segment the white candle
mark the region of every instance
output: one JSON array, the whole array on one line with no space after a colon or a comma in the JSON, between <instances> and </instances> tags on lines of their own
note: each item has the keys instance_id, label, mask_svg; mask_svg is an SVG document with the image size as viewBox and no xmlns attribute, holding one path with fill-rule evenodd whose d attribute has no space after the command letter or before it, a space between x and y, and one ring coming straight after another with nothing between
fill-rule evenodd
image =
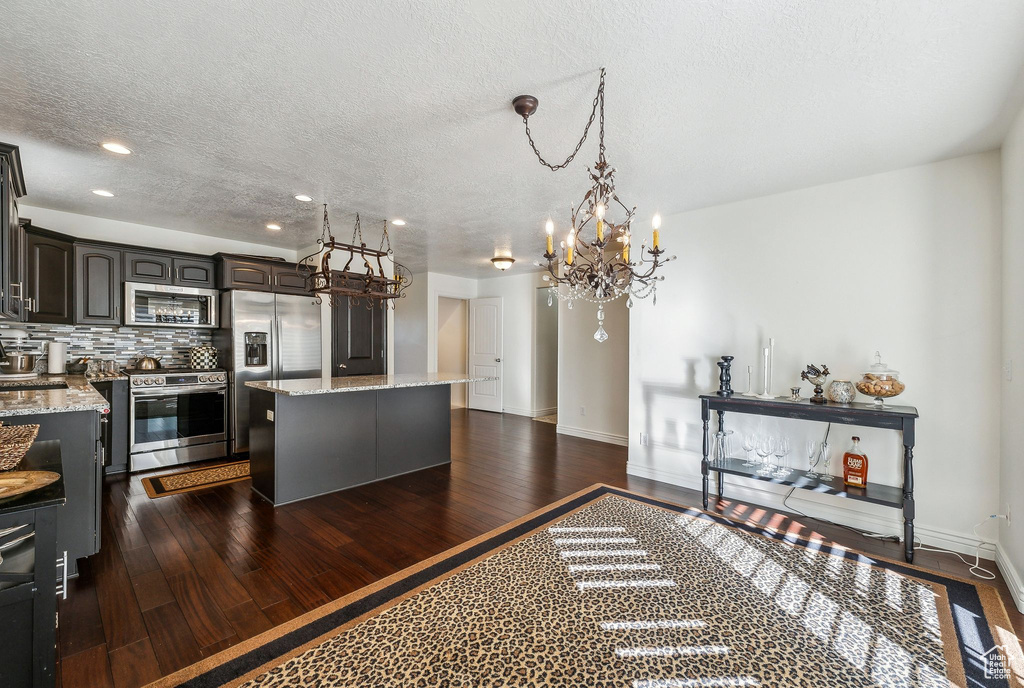
<instances>
[{"instance_id":1,"label":"white candle","mask_svg":"<svg viewBox=\"0 0 1024 688\"><path fill-rule=\"evenodd\" d=\"M769 387L769 378L770 352L769 348L763 348L764 368L764 395L768 395Z\"/></svg>"},{"instance_id":2,"label":"white candle","mask_svg":"<svg viewBox=\"0 0 1024 688\"><path fill-rule=\"evenodd\" d=\"M774 360L774 338L769 338L769 348L767 385L766 394L771 394L771 389L773 381L773 376L772 372Z\"/></svg>"}]
</instances>

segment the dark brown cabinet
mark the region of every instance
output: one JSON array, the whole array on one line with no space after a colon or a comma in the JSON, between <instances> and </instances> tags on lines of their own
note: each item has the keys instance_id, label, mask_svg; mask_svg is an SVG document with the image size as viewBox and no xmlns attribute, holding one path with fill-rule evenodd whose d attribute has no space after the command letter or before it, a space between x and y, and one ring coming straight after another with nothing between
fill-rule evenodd
<instances>
[{"instance_id":1,"label":"dark brown cabinet","mask_svg":"<svg viewBox=\"0 0 1024 688\"><path fill-rule=\"evenodd\" d=\"M124 251L124 273L126 281L156 284L173 284L173 259L171 255L145 252Z\"/></svg>"},{"instance_id":2,"label":"dark brown cabinet","mask_svg":"<svg viewBox=\"0 0 1024 688\"><path fill-rule=\"evenodd\" d=\"M279 265L272 265L271 271L272 279L272 290L276 293L303 295L311 294L307 287L306 277L313 271L309 266L288 263Z\"/></svg>"},{"instance_id":3,"label":"dark brown cabinet","mask_svg":"<svg viewBox=\"0 0 1024 688\"><path fill-rule=\"evenodd\" d=\"M18 146L0 143L0 318L19 320L23 318L24 282L24 248L23 244L24 230L20 222L17 199L26 193L23 177Z\"/></svg>"},{"instance_id":4,"label":"dark brown cabinet","mask_svg":"<svg viewBox=\"0 0 1024 688\"><path fill-rule=\"evenodd\" d=\"M332 308L332 376L339 377L354 375L379 375L387 373L386 343L387 329L387 309L378 302L374 303L366 299L340 298ZM336 283L343 279L338 273L332 277Z\"/></svg>"},{"instance_id":5,"label":"dark brown cabinet","mask_svg":"<svg viewBox=\"0 0 1024 688\"><path fill-rule=\"evenodd\" d=\"M79 324L102 325L121 325L121 306L123 290L122 270L123 252L118 249L102 246L86 244L75 244L75 273L76 277L75 300L75 322Z\"/></svg>"},{"instance_id":6,"label":"dark brown cabinet","mask_svg":"<svg viewBox=\"0 0 1024 688\"><path fill-rule=\"evenodd\" d=\"M24 305L26 313L25 321L39 323L73 324L74 318L73 292L74 288L74 247L72 241L47 233L41 233L30 227L25 236L26 260L26 299Z\"/></svg>"},{"instance_id":7,"label":"dark brown cabinet","mask_svg":"<svg viewBox=\"0 0 1024 688\"><path fill-rule=\"evenodd\" d=\"M226 256L221 259L218 272L217 287L221 289L240 289L262 291L272 291L273 280L272 276L273 264L254 260Z\"/></svg>"},{"instance_id":8,"label":"dark brown cabinet","mask_svg":"<svg viewBox=\"0 0 1024 688\"><path fill-rule=\"evenodd\" d=\"M213 288L215 284L215 262L211 259L174 257L172 261L173 272L172 276L173 284L181 286L187 286L205 288Z\"/></svg>"}]
</instances>

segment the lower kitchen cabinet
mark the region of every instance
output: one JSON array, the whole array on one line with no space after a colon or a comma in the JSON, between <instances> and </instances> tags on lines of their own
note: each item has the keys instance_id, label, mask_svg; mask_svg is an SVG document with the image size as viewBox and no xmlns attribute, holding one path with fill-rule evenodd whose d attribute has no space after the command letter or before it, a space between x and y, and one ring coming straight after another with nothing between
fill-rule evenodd
<instances>
[{"instance_id":1,"label":"lower kitchen cabinet","mask_svg":"<svg viewBox=\"0 0 1024 688\"><path fill-rule=\"evenodd\" d=\"M0 510L0 544L3 548L3 559L0 563L0 686L7 688L49 688L56 684L56 668L57 593L65 591L66 577L62 566L58 577L59 558L64 554L56 545L56 520L64 508L65 496L60 441L36 441L22 462L21 470L50 470L63 477L39 490L3 500Z\"/></svg>"},{"instance_id":2,"label":"lower kitchen cabinet","mask_svg":"<svg viewBox=\"0 0 1024 688\"><path fill-rule=\"evenodd\" d=\"M91 384L107 401L110 406L110 410L101 421L100 437L103 450L103 465L105 474L124 472L128 470L128 453L129 381L125 380L94 380Z\"/></svg>"}]
</instances>

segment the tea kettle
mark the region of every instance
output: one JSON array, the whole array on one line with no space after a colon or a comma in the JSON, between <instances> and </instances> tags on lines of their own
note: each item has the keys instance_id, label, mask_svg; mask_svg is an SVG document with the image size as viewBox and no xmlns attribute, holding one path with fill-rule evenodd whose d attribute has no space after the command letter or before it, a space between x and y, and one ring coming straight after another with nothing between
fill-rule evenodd
<instances>
[{"instance_id":1,"label":"tea kettle","mask_svg":"<svg viewBox=\"0 0 1024 688\"><path fill-rule=\"evenodd\" d=\"M160 359L163 357L146 356L136 359L135 368L138 370L153 370L161 368Z\"/></svg>"}]
</instances>

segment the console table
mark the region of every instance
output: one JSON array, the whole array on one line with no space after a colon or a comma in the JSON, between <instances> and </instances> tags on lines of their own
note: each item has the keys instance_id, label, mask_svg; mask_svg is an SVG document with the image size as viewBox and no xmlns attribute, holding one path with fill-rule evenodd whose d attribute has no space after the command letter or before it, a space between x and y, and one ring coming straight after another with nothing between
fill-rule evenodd
<instances>
[{"instance_id":1,"label":"console table","mask_svg":"<svg viewBox=\"0 0 1024 688\"><path fill-rule=\"evenodd\" d=\"M914 554L914 508L913 451L915 439L915 423L918 413L915 407L897 406L879 409L872 404L857 403L845 404L814 404L807 400L793 401L736 396L700 395L703 428L702 477L703 505L707 510L709 498L709 472L717 473L718 497L724 494L724 473L902 509L904 518L905 561L912 562ZM902 432L903 456L903 485L898 487L868 482L864 488L846 486L841 476L807 477L807 471L794 469L784 478L757 475L755 467L743 467L744 460L728 458L723 466L712 465L709 460L709 423L712 411L718 414L718 430L724 430L724 413L729 412L898 430Z\"/></svg>"}]
</instances>

